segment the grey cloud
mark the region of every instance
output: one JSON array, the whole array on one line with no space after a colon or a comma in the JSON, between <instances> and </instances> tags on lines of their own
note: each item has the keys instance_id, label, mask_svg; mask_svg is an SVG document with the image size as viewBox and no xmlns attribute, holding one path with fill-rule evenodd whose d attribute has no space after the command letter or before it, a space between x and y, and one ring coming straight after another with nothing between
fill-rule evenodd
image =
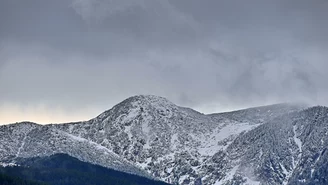
<instances>
[{"instance_id":1,"label":"grey cloud","mask_svg":"<svg viewBox=\"0 0 328 185\"><path fill-rule=\"evenodd\" d=\"M78 112L82 108L88 107L100 111L108 108L126 97L137 94L154 94L164 96L181 105L190 106L205 112L217 111L250 106L288 101L305 101L309 103L327 105L328 98L326 94L328 87L325 82L328 77L325 70L328 66L326 53L328 24L326 19L328 6L327 1L284 0L252 0L247 2L236 0L94 0L33 0L29 1L17 0L2 0L0 6L0 107L9 104L13 104L24 107L34 105L45 104L47 108L60 107L64 111Z\"/></svg>"}]
</instances>

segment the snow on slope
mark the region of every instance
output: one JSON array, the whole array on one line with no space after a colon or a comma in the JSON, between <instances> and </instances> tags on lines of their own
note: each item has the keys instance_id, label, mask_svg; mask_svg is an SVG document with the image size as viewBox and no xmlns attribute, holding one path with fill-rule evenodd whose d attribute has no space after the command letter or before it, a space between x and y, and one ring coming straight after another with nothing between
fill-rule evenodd
<instances>
[{"instance_id":1,"label":"snow on slope","mask_svg":"<svg viewBox=\"0 0 328 185\"><path fill-rule=\"evenodd\" d=\"M301 110L295 106L289 105L269 106L213 115L205 115L191 109L177 106L164 98L153 96L135 96L127 99L115 106L111 109L88 121L55 125L48 125L44 126L38 125L30 126L26 128L20 125L11 125L9 129L5 126L0 127L0 150L0 160L17 157L31 157L41 155L50 155L54 153L66 153L81 160L128 172L147 176L147 173L154 177L170 183L179 182L179 184L196 184L200 182L204 184L214 184L222 179L229 180L234 177L233 171L242 171L243 154L247 154L248 149L246 148L235 154L234 146L238 146L240 136L246 136L251 132L276 116L280 116L285 113ZM264 158L268 153L264 148L260 158ZM253 182L249 177L245 176L246 181Z\"/></svg>"},{"instance_id":2,"label":"snow on slope","mask_svg":"<svg viewBox=\"0 0 328 185\"><path fill-rule=\"evenodd\" d=\"M239 123L234 123L236 124L224 124L223 126L215 128L213 132L208 136L206 138L206 135L200 137L201 144L198 148L198 151L201 155L206 156L206 155L211 156L215 154L218 150L225 150L239 134L251 130L260 125L260 124Z\"/></svg>"}]
</instances>

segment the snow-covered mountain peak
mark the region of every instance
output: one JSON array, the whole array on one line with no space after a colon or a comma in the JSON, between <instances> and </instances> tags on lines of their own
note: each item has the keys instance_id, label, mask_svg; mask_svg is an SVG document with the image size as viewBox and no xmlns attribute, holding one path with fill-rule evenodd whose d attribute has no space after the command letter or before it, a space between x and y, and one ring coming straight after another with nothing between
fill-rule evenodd
<instances>
[{"instance_id":1,"label":"snow-covered mountain peak","mask_svg":"<svg viewBox=\"0 0 328 185\"><path fill-rule=\"evenodd\" d=\"M149 106L155 109L161 109L176 108L177 106L167 99L163 97L152 95L138 95L129 98L123 101L124 103L128 102L132 104L134 107L138 107Z\"/></svg>"},{"instance_id":2,"label":"snow-covered mountain peak","mask_svg":"<svg viewBox=\"0 0 328 185\"><path fill-rule=\"evenodd\" d=\"M106 111L97 117L98 120L102 120L109 119L109 117L113 117L121 116L126 117L132 120L133 119L142 114L145 116L151 114L158 113L162 115L163 116L169 117L173 116L173 112L175 112L180 108L165 98L157 96L151 95L137 95L126 99L113 107L113 108L107 111Z\"/></svg>"}]
</instances>

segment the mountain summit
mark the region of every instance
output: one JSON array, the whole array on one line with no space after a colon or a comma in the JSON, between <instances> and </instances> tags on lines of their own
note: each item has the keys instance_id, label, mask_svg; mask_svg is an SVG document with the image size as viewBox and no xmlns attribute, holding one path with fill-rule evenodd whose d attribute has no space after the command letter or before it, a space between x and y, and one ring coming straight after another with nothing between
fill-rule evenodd
<instances>
[{"instance_id":1,"label":"mountain summit","mask_svg":"<svg viewBox=\"0 0 328 185\"><path fill-rule=\"evenodd\" d=\"M287 104L283 104L253 108L230 112L207 115L198 112L191 109L178 106L162 97L141 95L131 97L116 105L111 109L88 121L62 124L40 125L28 123L5 125L0 127L0 160L3 164L12 163L19 158L25 158L49 156L58 153L64 153L83 161L125 172L162 180L169 183L197 185L202 184L292 184L312 182L326 182L324 177L319 177L325 170L319 166L327 159L325 154L326 148L324 134L328 124L327 117L327 107L317 107L306 109L302 106ZM315 133L320 133L318 137Z\"/></svg>"},{"instance_id":2,"label":"mountain summit","mask_svg":"<svg viewBox=\"0 0 328 185\"><path fill-rule=\"evenodd\" d=\"M132 119L144 112L151 113L160 113L163 115L170 116L170 112L171 113L178 109L178 107L174 104L165 98L157 96L151 95L137 95L139 96L135 96L128 98L125 100L116 105L111 109L107 111L106 111L97 117L98 119L103 120L109 116L112 117L116 115L121 116L123 115L129 119Z\"/></svg>"}]
</instances>

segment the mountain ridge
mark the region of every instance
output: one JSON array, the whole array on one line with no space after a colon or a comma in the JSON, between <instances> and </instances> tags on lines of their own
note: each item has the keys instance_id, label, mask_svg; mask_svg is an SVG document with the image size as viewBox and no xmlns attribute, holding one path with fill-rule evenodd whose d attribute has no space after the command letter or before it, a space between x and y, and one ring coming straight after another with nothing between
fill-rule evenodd
<instances>
[{"instance_id":1,"label":"mountain ridge","mask_svg":"<svg viewBox=\"0 0 328 185\"><path fill-rule=\"evenodd\" d=\"M59 152L66 153L83 161L89 162L122 171L162 180L169 183L188 184L227 184L231 182L249 184L260 182L270 183L260 178L262 173L244 174L242 169L251 168L255 170L271 170L273 174L279 174L284 178L272 178L271 184L280 183L295 177L291 175L291 161L298 159L296 155L301 139L294 137L295 133L299 134L299 129L290 125L298 117L293 115L302 115L307 109L303 106L287 104L278 104L222 113L206 115L189 108L180 107L162 97L141 95L131 97L123 101L89 121L62 124L40 125L29 124L28 128L18 125L19 129L10 128L6 136L6 127L0 126L0 141L8 142L7 150L4 144L0 145L0 151L7 151L0 156L0 161L4 159L19 157L47 156ZM278 171L272 171L272 169L254 167L262 165L256 162L253 166L248 166L243 162L256 160L248 156L258 156L251 152L260 147L249 141L246 147L241 143L250 140L254 140L254 135L265 141L272 141L268 138L281 134L274 132L268 133L264 130L271 130L272 126L279 128L284 128L275 123L275 119L281 120L285 119L289 120L286 136L281 136L281 146L291 151L285 155L291 156L288 163L281 163L283 167L279 166ZM258 145L267 144L272 147L270 143L259 142ZM35 152L31 151L29 146L35 146ZM18 139L7 140L5 136ZM23 134L31 128L31 132ZM262 152L264 161L266 154ZM273 156L272 160L279 160ZM272 149L268 148L264 150L270 151ZM259 135L254 132L264 133ZM18 126L14 124L10 127ZM253 133L250 137L248 133ZM42 140L41 145L38 140ZM261 151L261 146L257 152Z\"/></svg>"}]
</instances>

